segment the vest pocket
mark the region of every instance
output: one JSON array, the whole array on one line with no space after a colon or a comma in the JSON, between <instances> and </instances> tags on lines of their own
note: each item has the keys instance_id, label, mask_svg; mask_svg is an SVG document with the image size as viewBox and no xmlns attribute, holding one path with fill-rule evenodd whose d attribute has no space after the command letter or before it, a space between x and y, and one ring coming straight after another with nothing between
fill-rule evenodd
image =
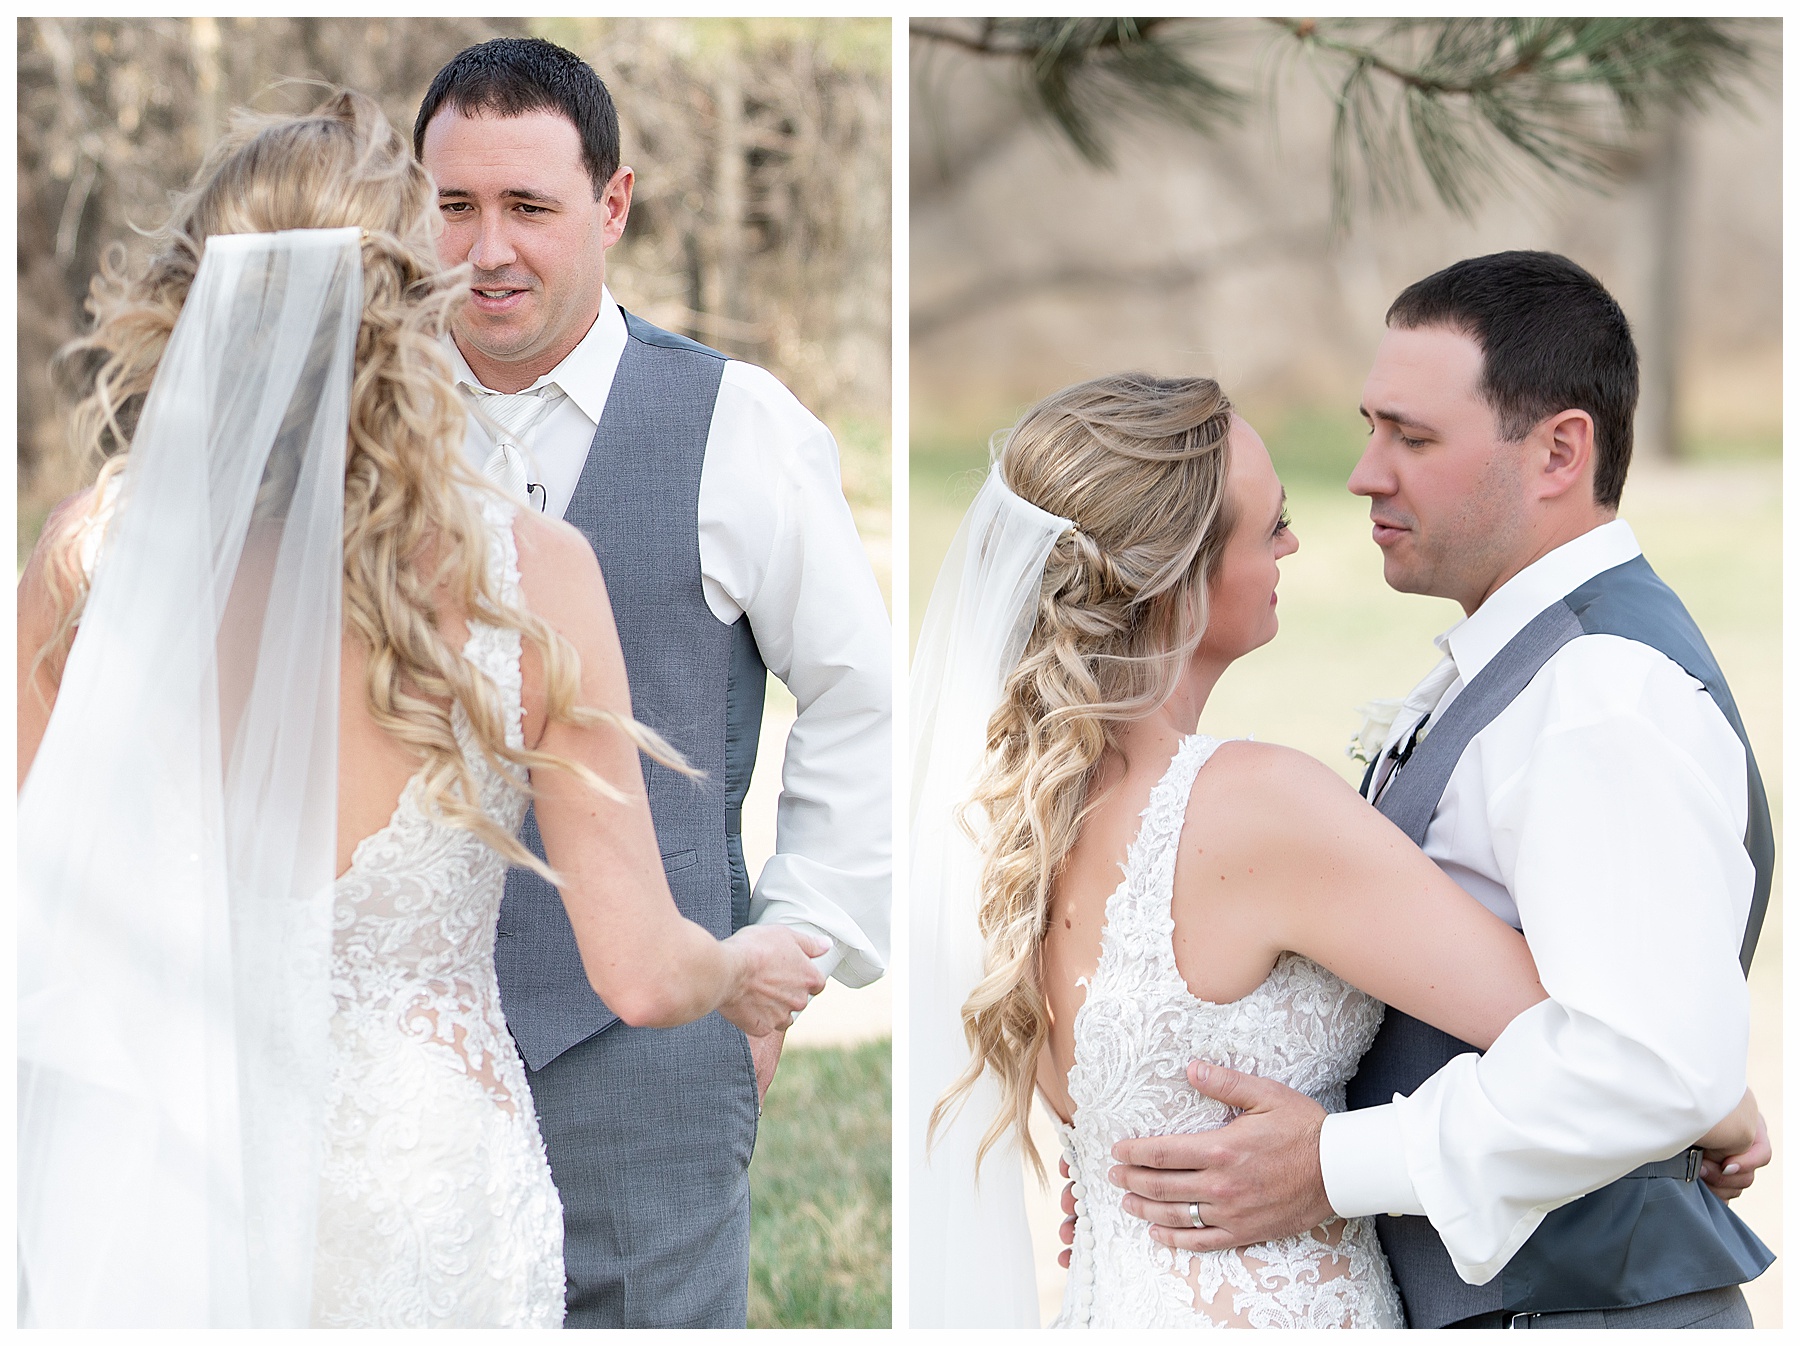
<instances>
[{"instance_id":1,"label":"vest pocket","mask_svg":"<svg viewBox=\"0 0 1800 1346\"><path fill-rule=\"evenodd\" d=\"M691 867L697 863L698 858L696 850L691 849L662 855L665 874L673 873Z\"/></svg>"}]
</instances>

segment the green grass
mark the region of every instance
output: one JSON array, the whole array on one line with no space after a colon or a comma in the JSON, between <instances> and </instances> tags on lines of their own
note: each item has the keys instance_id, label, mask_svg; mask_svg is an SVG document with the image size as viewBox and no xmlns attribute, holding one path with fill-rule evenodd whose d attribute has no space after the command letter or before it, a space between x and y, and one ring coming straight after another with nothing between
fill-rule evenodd
<instances>
[{"instance_id":1,"label":"green grass","mask_svg":"<svg viewBox=\"0 0 1800 1346\"><path fill-rule=\"evenodd\" d=\"M751 1170L752 1207L749 1327L889 1327L891 1323L891 1041L883 1039L853 1047L797 1049L784 1053L763 1111Z\"/></svg>"}]
</instances>

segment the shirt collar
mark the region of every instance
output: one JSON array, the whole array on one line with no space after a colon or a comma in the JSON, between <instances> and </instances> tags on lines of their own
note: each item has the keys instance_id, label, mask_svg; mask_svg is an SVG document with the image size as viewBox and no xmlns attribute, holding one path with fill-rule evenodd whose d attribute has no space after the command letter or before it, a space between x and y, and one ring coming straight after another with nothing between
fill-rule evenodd
<instances>
[{"instance_id":1,"label":"shirt collar","mask_svg":"<svg viewBox=\"0 0 1800 1346\"><path fill-rule=\"evenodd\" d=\"M1458 674L1465 685L1540 612L1593 577L1641 554L1641 549L1627 521L1616 518L1555 548L1504 583L1473 613L1435 639L1436 646L1455 661Z\"/></svg>"},{"instance_id":2,"label":"shirt collar","mask_svg":"<svg viewBox=\"0 0 1800 1346\"><path fill-rule=\"evenodd\" d=\"M603 286L600 312L584 337L557 366L530 385L526 392L556 384L596 426L628 337L622 313L608 289ZM475 376L454 340L448 340L454 379L480 392L492 392Z\"/></svg>"}]
</instances>

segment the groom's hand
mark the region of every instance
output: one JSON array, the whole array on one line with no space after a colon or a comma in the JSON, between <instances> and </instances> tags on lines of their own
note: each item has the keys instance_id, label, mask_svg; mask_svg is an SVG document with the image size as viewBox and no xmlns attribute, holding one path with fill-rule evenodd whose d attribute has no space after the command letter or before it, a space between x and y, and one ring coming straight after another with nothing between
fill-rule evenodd
<instances>
[{"instance_id":1,"label":"groom's hand","mask_svg":"<svg viewBox=\"0 0 1800 1346\"><path fill-rule=\"evenodd\" d=\"M1316 1101L1276 1082L1213 1065L1191 1063L1187 1077L1198 1091L1242 1111L1222 1128L1196 1134L1126 1140L1112 1147L1118 1165L1108 1172L1112 1183L1125 1189L1124 1210L1151 1223L1151 1237L1167 1246L1199 1251L1246 1245L1303 1232L1335 1218L1324 1191L1317 1148L1325 1111ZM1204 1227L1194 1227L1190 1203L1197 1203Z\"/></svg>"},{"instance_id":2,"label":"groom's hand","mask_svg":"<svg viewBox=\"0 0 1800 1346\"><path fill-rule=\"evenodd\" d=\"M1064 1246L1058 1257L1058 1264L1065 1269L1070 1268L1076 1221L1073 1182L1065 1184L1061 1199L1061 1208L1064 1218L1059 1229L1059 1235ZM1059 1173L1065 1178L1070 1178L1070 1171L1066 1160L1059 1160Z\"/></svg>"},{"instance_id":3,"label":"groom's hand","mask_svg":"<svg viewBox=\"0 0 1800 1346\"><path fill-rule=\"evenodd\" d=\"M747 1038L752 1056L757 1088L759 1112L774 1078L787 1031L784 1027L766 1034Z\"/></svg>"}]
</instances>

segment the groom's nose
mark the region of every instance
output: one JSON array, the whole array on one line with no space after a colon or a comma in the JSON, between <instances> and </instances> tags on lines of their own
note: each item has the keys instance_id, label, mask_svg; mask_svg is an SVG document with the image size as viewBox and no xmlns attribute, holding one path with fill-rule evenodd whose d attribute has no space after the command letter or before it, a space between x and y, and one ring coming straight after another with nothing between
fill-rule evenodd
<instances>
[{"instance_id":1,"label":"groom's nose","mask_svg":"<svg viewBox=\"0 0 1800 1346\"><path fill-rule=\"evenodd\" d=\"M1385 470L1381 460L1380 449L1372 436L1347 480L1347 490L1354 495L1370 497L1386 496L1393 493L1394 486L1391 472Z\"/></svg>"},{"instance_id":2,"label":"groom's nose","mask_svg":"<svg viewBox=\"0 0 1800 1346\"><path fill-rule=\"evenodd\" d=\"M503 213L484 212L467 259L478 271L496 271L516 261L516 252L508 236Z\"/></svg>"}]
</instances>

